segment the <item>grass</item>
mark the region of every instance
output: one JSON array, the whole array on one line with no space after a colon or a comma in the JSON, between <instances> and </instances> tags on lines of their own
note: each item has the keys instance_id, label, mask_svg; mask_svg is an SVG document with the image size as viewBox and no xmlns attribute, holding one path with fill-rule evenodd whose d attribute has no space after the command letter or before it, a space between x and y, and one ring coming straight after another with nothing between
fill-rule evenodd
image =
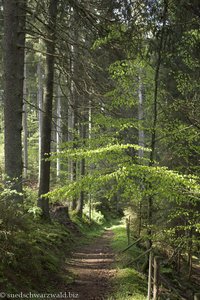
<instances>
[{"instance_id":1,"label":"grass","mask_svg":"<svg viewBox=\"0 0 200 300\"><path fill-rule=\"evenodd\" d=\"M123 253L121 251L127 247L127 243L126 228L125 224L122 224L111 227L114 233L114 237L112 242L112 246L113 250L117 253L116 267L117 271L115 278L113 280L113 292L107 300L147 300L147 277L140 272L142 265L144 261L144 255L139 259L137 259L139 255L143 253L141 249L135 245L125 252ZM187 298L190 290L198 290L198 287L194 285L192 287L191 282L185 279L180 280L180 275L178 275L173 271L172 267L163 267L161 264L161 274L168 278L168 283L169 281L176 292L175 294L173 290L169 290L165 287L161 286L161 290L160 299L181 299L180 292L184 293L185 287L187 290ZM179 285L182 284L182 287Z\"/></svg>"},{"instance_id":2,"label":"grass","mask_svg":"<svg viewBox=\"0 0 200 300\"><path fill-rule=\"evenodd\" d=\"M113 280L113 284L114 290L112 295L107 300L146 300L147 294L147 282L146 278L143 274L136 270L136 266L133 265L133 260L137 258L142 252L137 246L134 246L128 250L122 255L121 251L126 248L127 244L126 229L124 224L119 224L121 225L116 225L112 227L114 233L114 237L112 242L112 246L113 250L117 253L117 263L116 261L117 274Z\"/></svg>"}]
</instances>

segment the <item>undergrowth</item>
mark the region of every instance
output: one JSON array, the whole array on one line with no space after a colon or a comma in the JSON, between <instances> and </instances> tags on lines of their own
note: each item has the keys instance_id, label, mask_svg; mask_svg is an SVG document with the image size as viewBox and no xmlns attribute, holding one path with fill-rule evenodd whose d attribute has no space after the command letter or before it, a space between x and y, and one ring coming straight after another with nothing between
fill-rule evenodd
<instances>
[{"instance_id":1,"label":"undergrowth","mask_svg":"<svg viewBox=\"0 0 200 300\"><path fill-rule=\"evenodd\" d=\"M66 245L74 242L73 241L70 232L63 226L57 223L42 223L41 221L33 219L30 215L17 208L13 205L9 205L1 201L0 226L0 246L1 250L0 255L1 262L0 273L0 289L7 292L17 292L42 291L53 288L55 282L60 281L62 275L60 271L67 249ZM67 279L70 280L70 274Z\"/></svg>"},{"instance_id":2,"label":"undergrowth","mask_svg":"<svg viewBox=\"0 0 200 300\"><path fill-rule=\"evenodd\" d=\"M99 235L102 231L103 225L99 225L94 222L90 223L85 217L81 220L75 216L72 217L78 231L74 232L65 226L53 221L50 223L42 222L37 215L30 213L30 209L27 209L27 203L19 207L14 203L1 198L0 201L0 259L1 263L0 268L0 290L7 293L32 292L56 292L56 287L62 284L67 284L73 281L73 276L64 269L66 259L77 244L85 243L95 236Z\"/></svg>"}]
</instances>

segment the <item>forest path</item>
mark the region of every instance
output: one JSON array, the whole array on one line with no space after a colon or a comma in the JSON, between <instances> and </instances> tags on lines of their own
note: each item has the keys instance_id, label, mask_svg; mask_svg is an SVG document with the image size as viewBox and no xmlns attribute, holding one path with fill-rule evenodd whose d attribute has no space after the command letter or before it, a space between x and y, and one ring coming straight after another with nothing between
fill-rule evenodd
<instances>
[{"instance_id":1,"label":"forest path","mask_svg":"<svg viewBox=\"0 0 200 300\"><path fill-rule=\"evenodd\" d=\"M87 300L103 300L107 299L109 294L112 290L111 278L115 275L116 271L114 268L113 264L115 260L115 255L112 249L110 244L113 236L113 232L109 229L105 230L102 236L96 238L89 244L81 247L72 253L72 257L67 265L67 269L72 272L75 276L75 281L67 287L67 291L72 297L72 299Z\"/></svg>"}]
</instances>

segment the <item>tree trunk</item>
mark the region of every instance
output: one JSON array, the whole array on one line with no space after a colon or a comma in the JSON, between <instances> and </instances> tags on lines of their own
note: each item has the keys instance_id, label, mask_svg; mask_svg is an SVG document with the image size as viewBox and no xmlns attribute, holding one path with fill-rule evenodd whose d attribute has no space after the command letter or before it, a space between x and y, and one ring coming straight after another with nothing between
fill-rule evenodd
<instances>
[{"instance_id":1,"label":"tree trunk","mask_svg":"<svg viewBox=\"0 0 200 300\"><path fill-rule=\"evenodd\" d=\"M75 125L75 112L74 93L74 84L73 80L74 66L73 57L74 49L72 44L71 46L71 57L72 55L70 62L70 79L69 77L70 82L68 106L68 142L71 143L74 141ZM76 162L72 161L74 160L70 158L68 160L68 177L70 182L73 182L75 179L76 181ZM73 197L70 204L70 208L71 210L75 210L76 208L76 199L77 198ZM72 144L71 147L73 147Z\"/></svg>"},{"instance_id":2,"label":"tree trunk","mask_svg":"<svg viewBox=\"0 0 200 300\"><path fill-rule=\"evenodd\" d=\"M88 117L88 134L89 144L92 137L92 104L90 99L89 98L89 102ZM89 220L91 223L92 219L92 214L93 204L92 195L90 191L88 196L89 204ZM91 164L89 167L89 172L91 172L92 168L93 170L93 166Z\"/></svg>"},{"instance_id":3,"label":"tree trunk","mask_svg":"<svg viewBox=\"0 0 200 300\"><path fill-rule=\"evenodd\" d=\"M38 108L38 129L39 133L38 142L38 163L39 167L38 178L38 182L40 181L41 173L41 137L42 123L42 119L43 101L43 83L42 72L41 61L39 61L37 65L38 86L37 96Z\"/></svg>"},{"instance_id":4,"label":"tree trunk","mask_svg":"<svg viewBox=\"0 0 200 300\"><path fill-rule=\"evenodd\" d=\"M153 119L152 130L150 146L151 152L150 151L149 167L153 166L154 165L156 146L156 135L158 116L158 98L160 70L163 52L163 48L165 32L168 4L168 0L164 0L163 15L163 21L162 25L160 39L159 37L158 44L157 57L155 70L154 79L154 85L153 106ZM148 226L149 226L147 230L148 239L147 244L147 249L150 249L152 245L152 229L151 229L153 221L153 195L148 196L148 207L147 212L148 222ZM153 185L149 184L149 189L151 189Z\"/></svg>"},{"instance_id":5,"label":"tree trunk","mask_svg":"<svg viewBox=\"0 0 200 300\"><path fill-rule=\"evenodd\" d=\"M81 218L82 218L83 212L84 203L85 197L85 192L83 191L81 191L80 196L79 200L78 198L77 211L77 215ZM82 159L81 164L81 176L83 177L85 174L85 159Z\"/></svg>"},{"instance_id":6,"label":"tree trunk","mask_svg":"<svg viewBox=\"0 0 200 300\"><path fill-rule=\"evenodd\" d=\"M154 271L153 288L153 300L158 300L159 294L159 283L160 269L160 265L159 258L160 257L156 256L154 258Z\"/></svg>"},{"instance_id":7,"label":"tree trunk","mask_svg":"<svg viewBox=\"0 0 200 300\"><path fill-rule=\"evenodd\" d=\"M27 115L27 102L26 104L27 96L27 70L26 63L26 59L25 57L24 72L24 79L23 96L23 151L24 149L23 155L24 159L23 164L24 174L24 178L27 179L28 167L28 132Z\"/></svg>"},{"instance_id":8,"label":"tree trunk","mask_svg":"<svg viewBox=\"0 0 200 300\"><path fill-rule=\"evenodd\" d=\"M151 300L152 288L152 266L153 256L152 251L150 251L149 256L149 263L148 278L148 292L147 299L150 300Z\"/></svg>"},{"instance_id":9,"label":"tree trunk","mask_svg":"<svg viewBox=\"0 0 200 300\"><path fill-rule=\"evenodd\" d=\"M70 94L70 98L68 104L68 142L72 142L73 141L73 137L74 121L74 114L73 105L71 97L71 92ZM73 181L73 163L72 159L69 159L68 162L68 175L69 181Z\"/></svg>"},{"instance_id":10,"label":"tree trunk","mask_svg":"<svg viewBox=\"0 0 200 300\"><path fill-rule=\"evenodd\" d=\"M142 147L144 147L145 141L145 137L143 128L143 124L141 124L144 119L144 91L141 75L139 75L138 85L138 100L139 98L138 105L138 119L139 123L138 140L138 145ZM139 205L138 220L139 218L138 231L139 236L140 236L142 224L142 200L140 200ZM138 151L139 163L143 164L142 163L142 160L144 156L144 151L143 149L139 149ZM141 187L141 189L144 189L144 186L142 182ZM143 70L140 70L140 74L142 71Z\"/></svg>"},{"instance_id":11,"label":"tree trunk","mask_svg":"<svg viewBox=\"0 0 200 300\"><path fill-rule=\"evenodd\" d=\"M73 143L75 139L75 132L76 118L75 113L76 115L73 93L74 88L73 87L73 82L71 85L71 99L69 100L68 117L68 142L72 142ZM68 177L70 182L74 182L76 179L76 161L70 158L69 157L68 164ZM73 196L70 207L72 209L70 210L75 210L77 205L76 198L77 197ZM72 145L73 148L76 146Z\"/></svg>"},{"instance_id":12,"label":"tree trunk","mask_svg":"<svg viewBox=\"0 0 200 300\"><path fill-rule=\"evenodd\" d=\"M157 58L157 62L155 71L154 82L154 89L153 110L153 123L152 130L151 143L150 150L151 148L149 166L153 166L154 164L155 157L156 143L156 132L158 117L158 96L159 80L161 63L164 40L165 29L167 12L167 0L164 1L163 18L163 22L161 32L161 34L158 47ZM149 224L150 226L152 222L152 212L153 200L151 195L149 198L148 212ZM151 236L151 231L150 234Z\"/></svg>"},{"instance_id":13,"label":"tree trunk","mask_svg":"<svg viewBox=\"0 0 200 300\"><path fill-rule=\"evenodd\" d=\"M40 169L41 171L39 185L39 194L38 205L42 210L42 214L43 218L48 219L50 218L49 211L49 198L42 198L42 194L43 195L49 192L50 186L50 161L47 159L50 157L51 145L51 131L52 117L53 95L54 68L55 54L56 25L57 7L57 0L51 0L49 6L49 16L48 29L48 39L46 42L46 48L47 53L46 60L47 75L46 82L46 93L43 106L42 121L41 151L41 164Z\"/></svg>"},{"instance_id":14,"label":"tree trunk","mask_svg":"<svg viewBox=\"0 0 200 300\"><path fill-rule=\"evenodd\" d=\"M23 96L24 63L25 45L26 5L26 0L11 0L7 1L4 1L4 76L5 80L4 91L4 111L5 127L4 131L5 137L5 173L13 183L12 188L22 193L22 173L23 169L22 158L22 140L21 136L22 130L22 118Z\"/></svg>"},{"instance_id":15,"label":"tree trunk","mask_svg":"<svg viewBox=\"0 0 200 300\"><path fill-rule=\"evenodd\" d=\"M56 149L57 155L58 155L60 151L61 133L61 92L59 84L57 87L57 114L56 131ZM60 160L58 156L57 158L56 165L56 169L57 179L59 179L60 173Z\"/></svg>"},{"instance_id":16,"label":"tree trunk","mask_svg":"<svg viewBox=\"0 0 200 300\"><path fill-rule=\"evenodd\" d=\"M139 81L138 96L139 100L138 107L138 117L139 125L138 138L138 142L139 146L144 147L144 140L145 136L144 135L143 124L141 124L144 118L144 97L143 86L141 76L139 76ZM139 149L138 152L139 160L141 161L144 155L144 151L143 149Z\"/></svg>"},{"instance_id":17,"label":"tree trunk","mask_svg":"<svg viewBox=\"0 0 200 300\"><path fill-rule=\"evenodd\" d=\"M79 200L78 201L77 209L77 213L80 218L82 218L84 202L85 198L85 194L84 191L81 191ZM85 176L86 168L85 160L84 157L81 161L80 170L80 174L82 179ZM86 137L86 125L84 123L82 124L81 125L80 131L81 137L83 140L83 145ZM85 123L85 120L84 121Z\"/></svg>"},{"instance_id":18,"label":"tree trunk","mask_svg":"<svg viewBox=\"0 0 200 300\"><path fill-rule=\"evenodd\" d=\"M76 47L73 45L71 45L70 50L71 50L70 71L70 95L68 113L68 141L73 143L72 148L76 149L75 140L77 139L76 135L78 130L77 129L78 125L77 110L77 100L78 96L75 85L75 77L78 76L76 65L77 59L78 59L76 51ZM75 182L77 177L77 164L76 160L70 159L69 159L68 163L69 175L69 179L71 182ZM76 196L73 196L70 206L71 210L76 210L77 206L77 200ZM77 37L74 32L73 34L72 32L73 37L71 38L76 38L77 41ZM74 26L74 21L72 18L72 21L71 26ZM73 17L75 13L72 8Z\"/></svg>"},{"instance_id":19,"label":"tree trunk","mask_svg":"<svg viewBox=\"0 0 200 300\"><path fill-rule=\"evenodd\" d=\"M192 260L192 256L193 240L193 229L191 229L189 230L188 239L189 237L188 244L188 265L189 269L188 274L188 278L190 281L192 274L193 263Z\"/></svg>"}]
</instances>

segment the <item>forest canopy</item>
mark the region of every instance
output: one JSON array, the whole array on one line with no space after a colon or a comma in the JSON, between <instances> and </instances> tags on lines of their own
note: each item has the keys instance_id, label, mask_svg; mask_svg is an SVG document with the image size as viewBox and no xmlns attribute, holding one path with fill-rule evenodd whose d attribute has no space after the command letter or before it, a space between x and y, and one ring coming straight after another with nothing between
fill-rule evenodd
<instances>
[{"instance_id":1,"label":"forest canopy","mask_svg":"<svg viewBox=\"0 0 200 300\"><path fill-rule=\"evenodd\" d=\"M127 209L135 220L134 234L143 236L147 244L147 249L160 243L164 246L167 242L173 249L181 245L182 251L196 253L200 246L200 187L199 183L200 131L199 77L200 73L199 47L200 39L199 27L200 7L198 1L111 0L84 0L80 1L66 0L10 0L1 2L1 41L3 46L1 50L0 109L0 119L1 131L0 135L1 205L14 205L19 212L50 222L52 207L57 204L67 206L70 212L82 219L86 217L90 219L92 210L101 214L103 218L122 217Z\"/></svg>"}]
</instances>

